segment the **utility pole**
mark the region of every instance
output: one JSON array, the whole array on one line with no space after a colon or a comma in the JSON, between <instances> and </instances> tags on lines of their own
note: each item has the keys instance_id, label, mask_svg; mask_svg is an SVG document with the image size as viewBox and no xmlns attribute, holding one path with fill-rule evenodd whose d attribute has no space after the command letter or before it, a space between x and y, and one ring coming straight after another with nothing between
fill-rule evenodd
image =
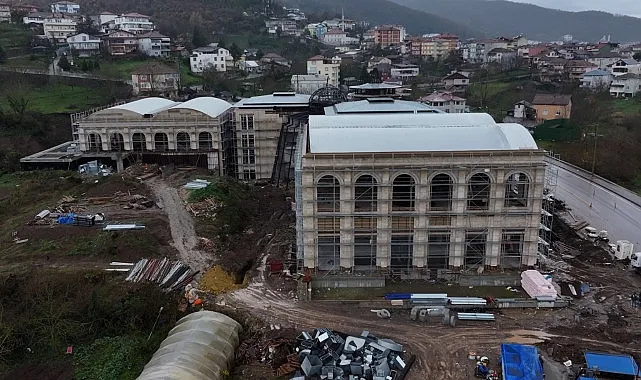
<instances>
[{"instance_id":1,"label":"utility pole","mask_svg":"<svg viewBox=\"0 0 641 380\"><path fill-rule=\"evenodd\" d=\"M592 161L591 174L594 175L595 173L596 166L597 150L597 141L598 137L602 137L604 135L599 135L598 132L598 123L595 123L591 125L594 127L594 131L588 134L588 135L592 135L594 139L593 146L593 154Z\"/></svg>"}]
</instances>

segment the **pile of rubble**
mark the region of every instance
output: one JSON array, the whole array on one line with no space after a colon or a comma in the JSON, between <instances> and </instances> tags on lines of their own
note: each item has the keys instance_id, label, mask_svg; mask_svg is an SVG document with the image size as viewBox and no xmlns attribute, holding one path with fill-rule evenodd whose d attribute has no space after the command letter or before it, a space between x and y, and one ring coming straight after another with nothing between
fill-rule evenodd
<instances>
[{"instance_id":1,"label":"pile of rubble","mask_svg":"<svg viewBox=\"0 0 641 380\"><path fill-rule=\"evenodd\" d=\"M135 209L139 210L151 208L157 204L154 201L143 195L139 194L130 194L118 191L111 196L99 197L91 197L86 199L87 202L94 205L101 204L112 203L117 203L122 204L123 209Z\"/></svg>"},{"instance_id":2,"label":"pile of rubble","mask_svg":"<svg viewBox=\"0 0 641 380\"><path fill-rule=\"evenodd\" d=\"M214 218L218 210L221 206L221 203L213 198L209 198L199 202L186 204L186 208L192 213L193 216L198 217Z\"/></svg>"},{"instance_id":3,"label":"pile of rubble","mask_svg":"<svg viewBox=\"0 0 641 380\"><path fill-rule=\"evenodd\" d=\"M298 336L296 349L300 372L291 379L300 380L318 377L325 379L375 380L382 379L402 379L409 369L409 365L403 360L403 346L389 339L379 339L367 331L363 331L360 336L348 336L344 337L325 328L318 328L311 333L303 332ZM287 364L294 366L293 357L291 363L288 356Z\"/></svg>"},{"instance_id":4,"label":"pile of rubble","mask_svg":"<svg viewBox=\"0 0 641 380\"><path fill-rule=\"evenodd\" d=\"M154 176L160 173L159 166L156 164L152 164L136 163L126 168L124 171L126 175L138 178L138 179L143 180Z\"/></svg>"}]
</instances>

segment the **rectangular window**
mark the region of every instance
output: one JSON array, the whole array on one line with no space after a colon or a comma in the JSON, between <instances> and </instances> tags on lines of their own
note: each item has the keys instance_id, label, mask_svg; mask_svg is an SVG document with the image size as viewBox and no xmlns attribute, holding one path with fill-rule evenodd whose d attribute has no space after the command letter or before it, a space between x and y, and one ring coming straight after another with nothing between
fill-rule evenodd
<instances>
[{"instance_id":1,"label":"rectangular window","mask_svg":"<svg viewBox=\"0 0 641 380\"><path fill-rule=\"evenodd\" d=\"M479 231L480 232L467 232L465 239L465 260L464 264L465 268L476 268L484 265L485 254L486 254L487 233Z\"/></svg>"},{"instance_id":2,"label":"rectangular window","mask_svg":"<svg viewBox=\"0 0 641 380\"><path fill-rule=\"evenodd\" d=\"M254 119L253 115L241 115L241 129L244 130L253 130L254 128Z\"/></svg>"},{"instance_id":3,"label":"rectangular window","mask_svg":"<svg viewBox=\"0 0 641 380\"><path fill-rule=\"evenodd\" d=\"M524 237L525 233L524 230L504 230L502 234L501 245L501 266L507 268L517 268L521 266L521 261L523 250Z\"/></svg>"},{"instance_id":4,"label":"rectangular window","mask_svg":"<svg viewBox=\"0 0 641 380\"><path fill-rule=\"evenodd\" d=\"M255 153L254 149L243 149L242 155L243 159L243 163L244 165L248 165L255 164Z\"/></svg>"},{"instance_id":5,"label":"rectangular window","mask_svg":"<svg viewBox=\"0 0 641 380\"><path fill-rule=\"evenodd\" d=\"M330 235L328 236L319 236L318 239L317 247L318 269L326 271L336 270L340 269L340 235Z\"/></svg>"},{"instance_id":6,"label":"rectangular window","mask_svg":"<svg viewBox=\"0 0 641 380\"><path fill-rule=\"evenodd\" d=\"M243 172L243 179L246 180L255 180L256 178L256 171L253 169L244 169Z\"/></svg>"},{"instance_id":7,"label":"rectangular window","mask_svg":"<svg viewBox=\"0 0 641 380\"><path fill-rule=\"evenodd\" d=\"M375 234L366 234L362 235L354 235L354 265L355 269L374 269L376 266L376 249L377 247Z\"/></svg>"},{"instance_id":8,"label":"rectangular window","mask_svg":"<svg viewBox=\"0 0 641 380\"><path fill-rule=\"evenodd\" d=\"M427 266L430 269L443 269L448 268L449 264L450 238L450 234L447 232L434 232L428 234L428 243Z\"/></svg>"},{"instance_id":9,"label":"rectangular window","mask_svg":"<svg viewBox=\"0 0 641 380\"><path fill-rule=\"evenodd\" d=\"M413 235L393 235L391 241L390 266L393 271L402 272L407 272L412 268L413 250Z\"/></svg>"},{"instance_id":10,"label":"rectangular window","mask_svg":"<svg viewBox=\"0 0 641 380\"><path fill-rule=\"evenodd\" d=\"M247 135L245 134L241 136L241 147L244 148L251 148L255 147L255 139L254 135Z\"/></svg>"}]
</instances>

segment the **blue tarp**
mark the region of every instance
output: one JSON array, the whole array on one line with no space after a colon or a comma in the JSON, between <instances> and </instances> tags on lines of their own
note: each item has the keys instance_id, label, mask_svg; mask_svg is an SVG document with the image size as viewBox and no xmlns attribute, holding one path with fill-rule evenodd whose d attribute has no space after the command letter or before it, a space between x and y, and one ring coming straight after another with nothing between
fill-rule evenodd
<instances>
[{"instance_id":1,"label":"blue tarp","mask_svg":"<svg viewBox=\"0 0 641 380\"><path fill-rule=\"evenodd\" d=\"M629 355L586 352L585 355L586 362L589 369L597 369L601 373L628 375L634 376L638 374L639 368L634 359Z\"/></svg>"},{"instance_id":2,"label":"blue tarp","mask_svg":"<svg viewBox=\"0 0 641 380\"><path fill-rule=\"evenodd\" d=\"M533 346L522 345L518 344L501 344L501 355L503 380L543 380L543 369L538 354L537 348Z\"/></svg>"},{"instance_id":3,"label":"blue tarp","mask_svg":"<svg viewBox=\"0 0 641 380\"><path fill-rule=\"evenodd\" d=\"M411 294L409 293L389 293L385 294L385 299L388 300L406 300L411 298Z\"/></svg>"},{"instance_id":4,"label":"blue tarp","mask_svg":"<svg viewBox=\"0 0 641 380\"><path fill-rule=\"evenodd\" d=\"M71 213L67 214L64 214L58 217L58 221L57 219L58 224L71 225L75 222L74 221L75 214Z\"/></svg>"}]
</instances>

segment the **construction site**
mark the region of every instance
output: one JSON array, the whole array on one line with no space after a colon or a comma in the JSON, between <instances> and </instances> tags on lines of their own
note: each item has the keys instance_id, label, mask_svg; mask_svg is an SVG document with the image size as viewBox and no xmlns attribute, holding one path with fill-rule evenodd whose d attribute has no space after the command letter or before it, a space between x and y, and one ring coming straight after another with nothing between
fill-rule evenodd
<instances>
[{"instance_id":1,"label":"construction site","mask_svg":"<svg viewBox=\"0 0 641 380\"><path fill-rule=\"evenodd\" d=\"M163 373L172 378L295 379L529 379L628 378L630 369L612 364L624 361L634 368L641 358L640 277L628 262L588 221L578 221L563 201L554 197L558 174L522 126L495 123L488 115L444 115L417 103L386 99L322 105L333 109L301 119L300 99L281 95L244 103L236 117L238 146L226 152L236 152L233 176L225 172L224 153L213 170L192 163L172 164L134 162L112 174L62 171L33 171L4 176L0 182L0 213L5 219L0 247L3 317L12 327L1 331L5 378L84 379L92 368L96 377L148 379ZM280 110L286 138L258 153L243 136L260 135L258 118L241 117L254 107ZM129 364L113 352L124 352L122 347L99 351L89 342L115 336L134 338ZM243 164L243 152L254 149L255 160ZM57 321L50 329L42 321L47 312ZM20 288L26 302L10 302ZM529 376L507 376L534 367ZM114 361L110 366L90 365Z\"/></svg>"}]
</instances>

